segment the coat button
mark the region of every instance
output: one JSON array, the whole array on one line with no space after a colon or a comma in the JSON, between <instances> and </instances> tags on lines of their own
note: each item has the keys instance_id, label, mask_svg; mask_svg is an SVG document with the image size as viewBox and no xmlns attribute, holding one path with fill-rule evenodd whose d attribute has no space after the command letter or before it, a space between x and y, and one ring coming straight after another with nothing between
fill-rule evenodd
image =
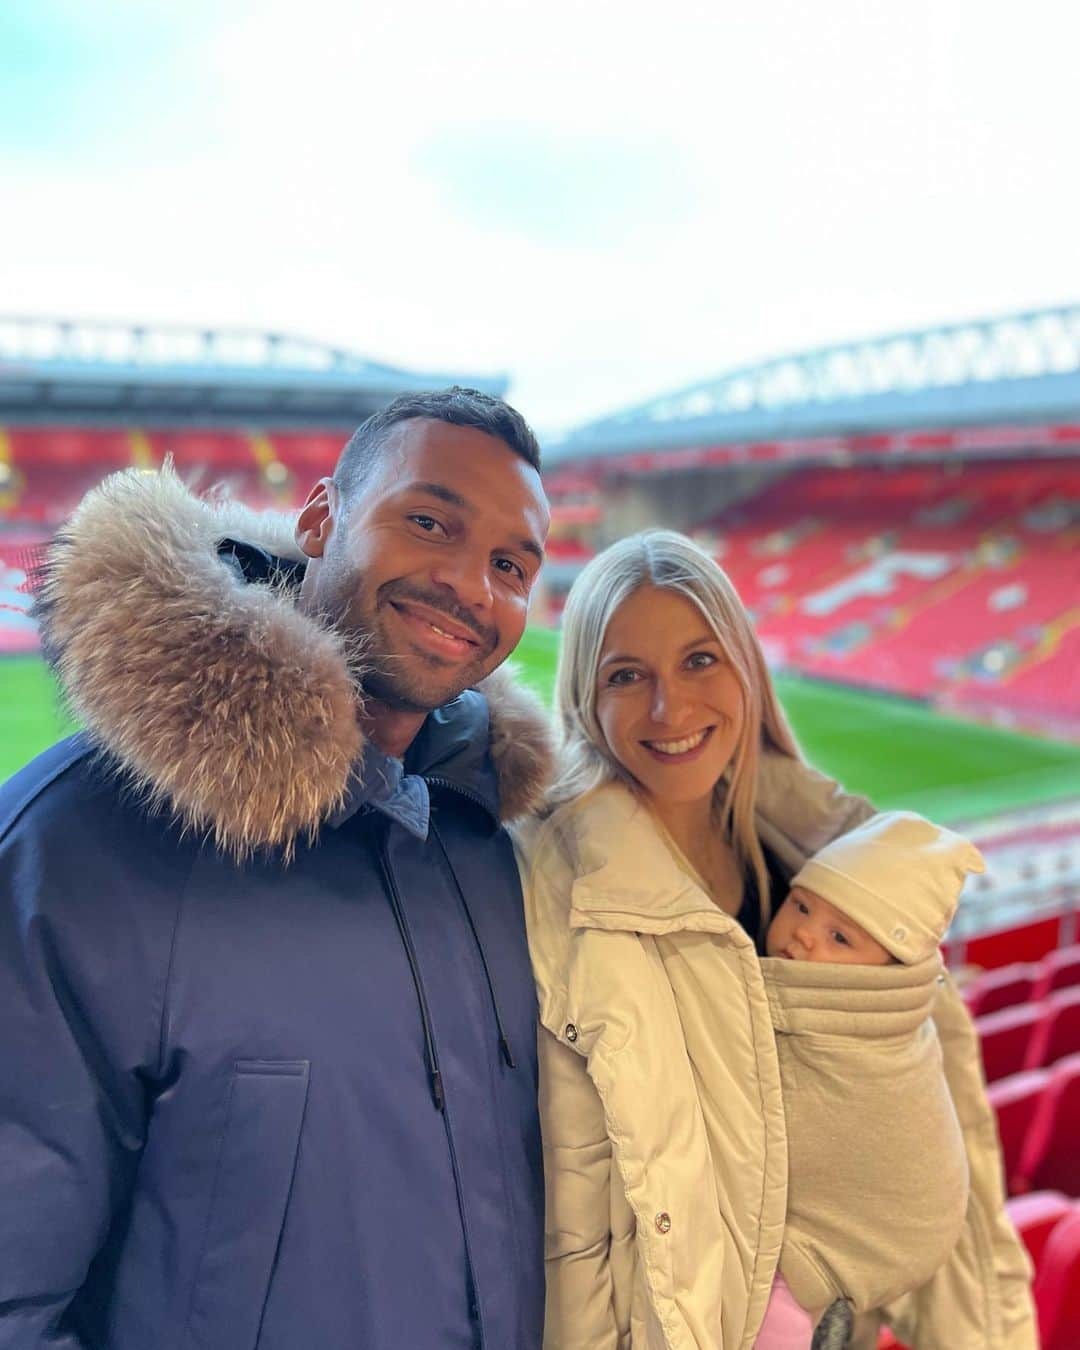
<instances>
[{"instance_id":1,"label":"coat button","mask_svg":"<svg viewBox=\"0 0 1080 1350\"><path fill-rule=\"evenodd\" d=\"M666 1234L670 1231L672 1224L670 1216L667 1212L661 1211L655 1217L655 1224L658 1231L662 1234Z\"/></svg>"},{"instance_id":2,"label":"coat button","mask_svg":"<svg viewBox=\"0 0 1080 1350\"><path fill-rule=\"evenodd\" d=\"M578 1038L578 1028L571 1022L566 1025L565 1032L566 1039L572 1043L576 1042Z\"/></svg>"}]
</instances>

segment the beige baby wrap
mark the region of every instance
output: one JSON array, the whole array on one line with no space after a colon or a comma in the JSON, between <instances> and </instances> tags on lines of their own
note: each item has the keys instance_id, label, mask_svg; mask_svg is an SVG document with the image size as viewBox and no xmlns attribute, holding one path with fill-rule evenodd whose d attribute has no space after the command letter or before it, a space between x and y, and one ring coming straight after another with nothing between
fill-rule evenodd
<instances>
[{"instance_id":1,"label":"beige baby wrap","mask_svg":"<svg viewBox=\"0 0 1080 1350\"><path fill-rule=\"evenodd\" d=\"M943 1070L941 1049L931 1016L942 970L938 953L915 965L844 965L766 958L761 961L777 1043L788 1136L789 1176L787 1219L780 1268L800 1305L817 1314L837 1297L848 1298L858 1311L875 1308L924 1283L947 1260L964 1224L969 1184L964 1143Z\"/></svg>"}]
</instances>

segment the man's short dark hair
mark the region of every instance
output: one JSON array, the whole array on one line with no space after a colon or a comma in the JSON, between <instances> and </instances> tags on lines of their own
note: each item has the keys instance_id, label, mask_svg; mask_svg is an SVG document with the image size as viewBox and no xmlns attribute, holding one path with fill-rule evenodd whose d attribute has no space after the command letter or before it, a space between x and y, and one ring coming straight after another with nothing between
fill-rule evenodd
<instances>
[{"instance_id":1,"label":"man's short dark hair","mask_svg":"<svg viewBox=\"0 0 1080 1350\"><path fill-rule=\"evenodd\" d=\"M348 502L369 476L391 429L402 422L417 419L428 419L478 430L502 440L507 446L539 472L541 465L540 447L535 435L520 413L501 399L472 389L455 386L444 390L403 394L372 415L356 430L339 455L333 476L343 500Z\"/></svg>"}]
</instances>

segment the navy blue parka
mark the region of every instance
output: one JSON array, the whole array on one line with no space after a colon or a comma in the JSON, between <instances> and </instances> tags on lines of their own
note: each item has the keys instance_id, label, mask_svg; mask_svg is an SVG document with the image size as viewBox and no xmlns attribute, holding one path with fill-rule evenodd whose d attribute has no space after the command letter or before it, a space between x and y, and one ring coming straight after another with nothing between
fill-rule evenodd
<instances>
[{"instance_id":1,"label":"navy blue parka","mask_svg":"<svg viewBox=\"0 0 1080 1350\"><path fill-rule=\"evenodd\" d=\"M540 1345L543 1302L542 1185L536 1099L536 1013L514 853L499 818L523 805L543 766L543 726L506 681L487 695L472 690L428 718L402 765L355 741L321 703L312 720L269 725L262 702L291 707L290 684L312 703L311 663L334 651L334 636L300 627L301 643L281 639L281 626L297 622L291 593L280 577L251 581L253 551L220 543L246 524L194 501L170 476L116 479L82 510L56 552L46 607L47 636L89 731L51 749L0 789L0 1259L0 1347L139 1350L529 1350ZM302 763L302 803L315 820L254 818L277 798L267 779L296 784L289 764ZM299 740L319 732L347 748L327 783ZM199 565L183 576L184 557L162 556L161 519ZM93 602L138 591L126 616ZM129 535L103 560L102 534L123 527ZM85 656L70 653L85 624L94 630ZM272 753L254 743L272 733L288 742ZM169 779L168 758L199 767ZM205 696L208 665L219 693Z\"/></svg>"}]
</instances>

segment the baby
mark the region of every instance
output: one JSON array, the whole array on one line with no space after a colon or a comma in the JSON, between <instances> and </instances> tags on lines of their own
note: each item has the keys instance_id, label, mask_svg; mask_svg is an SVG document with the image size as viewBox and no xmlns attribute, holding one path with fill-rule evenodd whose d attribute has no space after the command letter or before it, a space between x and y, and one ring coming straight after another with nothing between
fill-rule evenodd
<instances>
[{"instance_id":1,"label":"baby","mask_svg":"<svg viewBox=\"0 0 1080 1350\"><path fill-rule=\"evenodd\" d=\"M787 1218L777 1278L755 1346L760 1350L796 1350L810 1346L813 1326L828 1308L813 1345L832 1345L828 1324L883 1305L926 1282L950 1256L964 1222L969 1182L964 1144L944 1075L941 1051L931 1013L943 970L939 945L955 911L966 874L985 870L980 854L968 841L909 812L881 813L821 850L794 876L789 893L769 926L762 965L776 1034L788 1136L789 1176Z\"/></svg>"}]
</instances>

